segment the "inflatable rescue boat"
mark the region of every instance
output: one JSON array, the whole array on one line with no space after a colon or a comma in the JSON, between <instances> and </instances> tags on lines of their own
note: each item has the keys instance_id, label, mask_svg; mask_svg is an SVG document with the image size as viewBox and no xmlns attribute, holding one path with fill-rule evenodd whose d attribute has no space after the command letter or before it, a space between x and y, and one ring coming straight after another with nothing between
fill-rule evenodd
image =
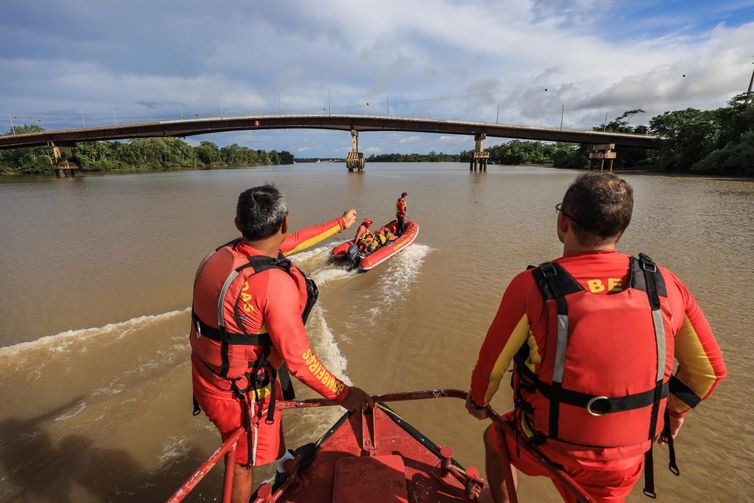
<instances>
[{"instance_id":1,"label":"inflatable rescue boat","mask_svg":"<svg viewBox=\"0 0 754 503\"><path fill-rule=\"evenodd\" d=\"M404 250L415 242L419 232L419 224L415 221L410 220L405 222L404 229L404 233L399 236L393 241L386 244L367 254L357 253L357 244L355 239L339 244L332 249L332 257L336 259L342 259L349 258L360 271L367 271L384 262L398 253ZM393 234L397 234L397 221L393 220L384 226L390 230Z\"/></svg>"}]
</instances>

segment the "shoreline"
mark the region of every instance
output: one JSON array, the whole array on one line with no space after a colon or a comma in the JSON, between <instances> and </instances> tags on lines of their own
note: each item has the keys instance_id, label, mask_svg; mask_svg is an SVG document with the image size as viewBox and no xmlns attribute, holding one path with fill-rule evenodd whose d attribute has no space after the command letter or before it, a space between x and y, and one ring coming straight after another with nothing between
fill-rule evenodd
<instances>
[{"instance_id":1,"label":"shoreline","mask_svg":"<svg viewBox=\"0 0 754 503\"><path fill-rule=\"evenodd\" d=\"M228 165L185 167L176 166L161 168L147 168L143 167L121 168L106 170L84 170L80 168L76 170L76 177L87 176L98 176L116 174L140 174L159 173L189 171L213 171L227 169L250 169L262 167L289 166L293 164L263 164ZM45 173L34 173L10 172L0 171L0 177L7 177L11 178L22 177L33 177L56 178L55 172Z\"/></svg>"},{"instance_id":2,"label":"shoreline","mask_svg":"<svg viewBox=\"0 0 754 503\"><path fill-rule=\"evenodd\" d=\"M143 167L121 168L106 170L77 170L76 177L159 173L189 171L212 171L228 169L232 170L239 169L253 169L263 167L290 166L297 164L320 164L315 162L300 162L295 160L293 164L264 164L207 166L183 167L177 166L161 168L147 168ZM738 181L754 181L754 177L729 176L714 174L662 171L650 168L633 168L631 169L615 170L611 171L618 175L634 175L663 176L683 178L701 178ZM0 178L56 178L55 173L28 173L0 171ZM503 167L539 167L558 170L563 168L556 168L550 164L524 163L522 164L492 164L488 166ZM415 164L419 162L434 163L455 163L466 166L467 162L461 161L374 161L375 164L382 164L391 162L398 163ZM596 171L584 168L570 170L579 172ZM342 161L332 161L328 163L337 163Z\"/></svg>"}]
</instances>

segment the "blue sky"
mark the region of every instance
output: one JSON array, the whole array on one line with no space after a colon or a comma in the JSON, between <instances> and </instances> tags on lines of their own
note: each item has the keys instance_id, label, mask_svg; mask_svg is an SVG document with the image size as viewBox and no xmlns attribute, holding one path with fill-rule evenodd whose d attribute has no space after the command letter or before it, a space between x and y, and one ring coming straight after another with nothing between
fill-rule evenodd
<instances>
[{"instance_id":1,"label":"blue sky","mask_svg":"<svg viewBox=\"0 0 754 503\"><path fill-rule=\"evenodd\" d=\"M4 0L0 22L0 129L9 130L9 112L18 123L38 123L49 129L80 126L82 111L87 125L112 123L113 108L119 122L202 116L241 115L260 113L318 113L330 102L332 113L385 114L389 97L391 114L494 122L500 104L500 123L558 126L562 105L565 109L564 127L589 128L628 109L641 108L648 112L633 120L646 123L653 114L686 107L713 108L746 89L754 61L754 0L688 1L526 0L470 1L450 0L196 1L42 1ZM316 131L265 131L230 133L205 137L220 144L238 143L256 148L288 150L299 156L342 156L351 143L348 133ZM473 140L465 137L422 134L364 133L359 140L365 153L457 151L472 148Z\"/></svg>"}]
</instances>

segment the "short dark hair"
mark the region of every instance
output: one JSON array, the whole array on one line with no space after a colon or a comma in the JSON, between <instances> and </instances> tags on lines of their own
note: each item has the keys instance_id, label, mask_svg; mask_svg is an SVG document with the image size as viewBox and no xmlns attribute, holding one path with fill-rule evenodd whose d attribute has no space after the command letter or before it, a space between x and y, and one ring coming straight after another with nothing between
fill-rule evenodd
<instances>
[{"instance_id":1,"label":"short dark hair","mask_svg":"<svg viewBox=\"0 0 754 503\"><path fill-rule=\"evenodd\" d=\"M407 195L406 191L405 193L404 191L401 195L401 197L406 197Z\"/></svg>"},{"instance_id":2,"label":"short dark hair","mask_svg":"<svg viewBox=\"0 0 754 503\"><path fill-rule=\"evenodd\" d=\"M611 173L585 173L577 177L568 188L563 198L562 205L563 213L574 222L574 229L577 236L581 241L589 241L597 237L603 240L610 237L621 235L629 225L631 219L633 207L633 189L625 180Z\"/></svg>"},{"instance_id":3,"label":"short dark hair","mask_svg":"<svg viewBox=\"0 0 754 503\"><path fill-rule=\"evenodd\" d=\"M288 214L288 210L284 195L273 185L264 185L251 188L241 193L238 199L236 213L238 224L244 238L251 241L267 238L277 233Z\"/></svg>"}]
</instances>

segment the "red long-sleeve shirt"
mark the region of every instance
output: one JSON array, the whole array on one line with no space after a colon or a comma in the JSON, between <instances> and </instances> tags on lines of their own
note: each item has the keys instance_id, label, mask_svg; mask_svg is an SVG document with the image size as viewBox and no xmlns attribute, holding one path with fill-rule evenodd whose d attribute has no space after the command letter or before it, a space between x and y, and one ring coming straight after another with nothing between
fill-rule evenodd
<instances>
[{"instance_id":1,"label":"red long-sleeve shirt","mask_svg":"<svg viewBox=\"0 0 754 503\"><path fill-rule=\"evenodd\" d=\"M272 343L272 347L268 360L273 367L279 368L284 362L292 374L309 387L327 399L342 399L347 393L349 388L323 365L312 349L302 319L302 313L307 301L306 294L288 272L276 268L272 268L250 276L239 292L237 299L232 299L233 303L238 306L239 318L246 334L269 333ZM281 252L286 255L302 251L343 230L346 226L342 217L327 223L298 231L287 236L281 247ZM194 367L200 376L195 381L195 391L216 396L232 398L226 383L201 364L196 361ZM239 252L248 256L258 256L262 253L241 241L236 247ZM294 265L291 269L292 275L301 275Z\"/></svg>"},{"instance_id":2,"label":"red long-sleeve shirt","mask_svg":"<svg viewBox=\"0 0 754 503\"><path fill-rule=\"evenodd\" d=\"M472 373L471 392L473 401L479 405L487 405L494 395L515 354L524 343L530 346L529 364L537 372L546 343L547 317L545 304L530 271L524 271L515 277L506 289L498 310L480 350L478 361ZM725 376L726 371L721 352L704 314L684 284L668 269L660 267L666 284L668 300L672 311L671 322L675 339L675 357L678 362L676 377L701 399L705 399ZM629 256L614 252L569 255L556 260L589 292L601 294L623 289L628 279ZM671 393L669 404L671 412L677 415L683 415L690 407L679 398Z\"/></svg>"}]
</instances>

